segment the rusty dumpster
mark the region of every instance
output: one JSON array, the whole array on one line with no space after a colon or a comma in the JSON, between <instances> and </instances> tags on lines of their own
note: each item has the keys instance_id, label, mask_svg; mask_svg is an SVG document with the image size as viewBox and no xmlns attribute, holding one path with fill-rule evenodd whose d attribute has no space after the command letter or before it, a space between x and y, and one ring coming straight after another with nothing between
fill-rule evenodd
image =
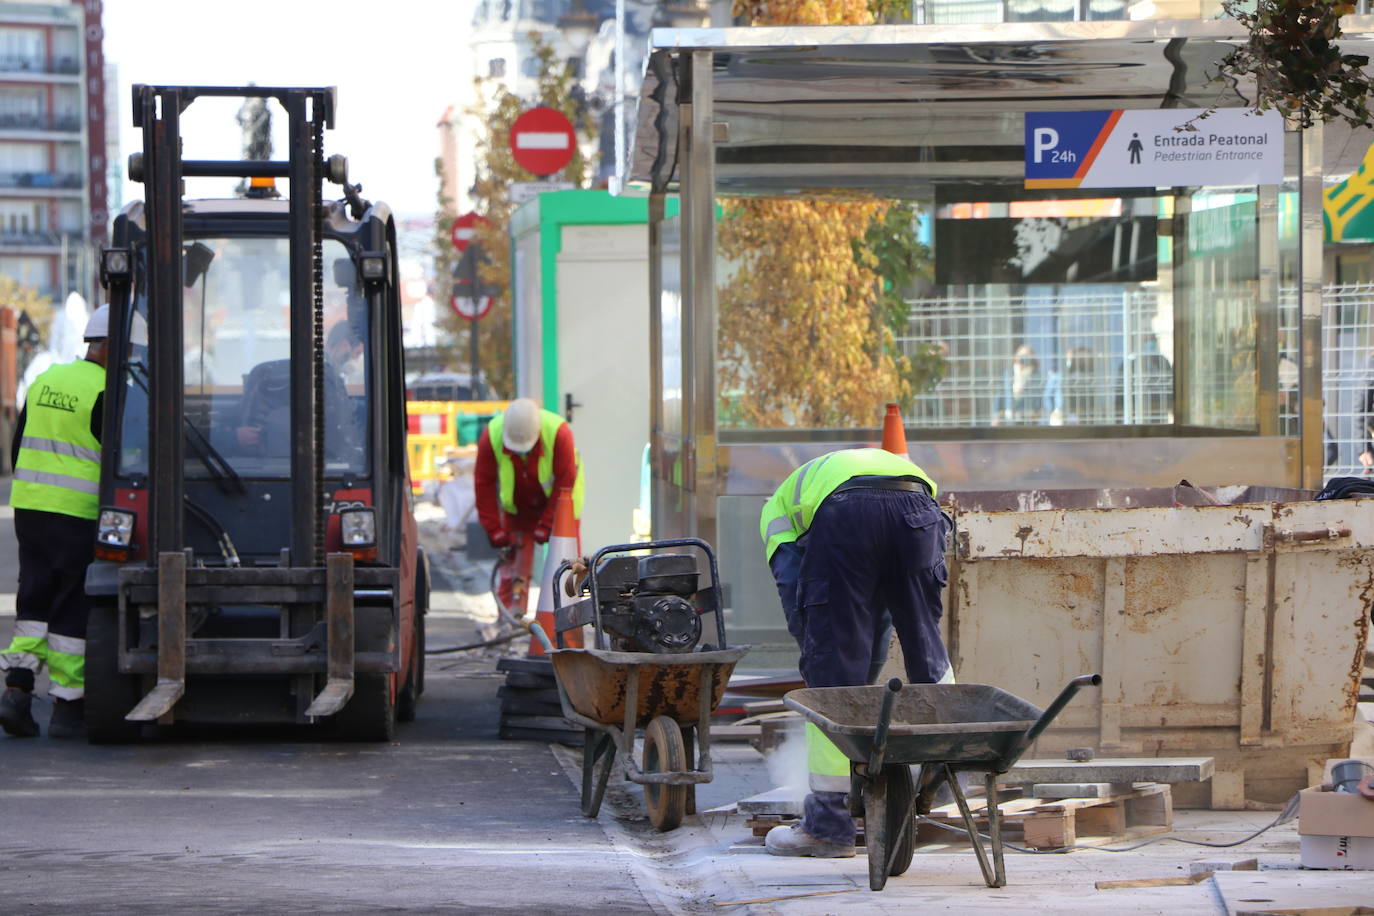
<instances>
[{"instance_id":1,"label":"rusty dumpster","mask_svg":"<svg viewBox=\"0 0 1374 916\"><path fill-rule=\"evenodd\" d=\"M1031 756L1058 756L1068 747L1093 746L1100 756L1213 756L1217 772L1209 784L1175 787L1176 802L1186 806L1226 808L1281 803L1319 776L1325 759L1348 755L1374 591L1374 499L1314 501L1310 491L1246 486L1197 488L1190 485L1171 488L958 492L946 497L954 519L945 627L958 681L992 682L1043 707L1066 680L1084 669L1102 672L1103 687L1062 715Z\"/></svg>"}]
</instances>

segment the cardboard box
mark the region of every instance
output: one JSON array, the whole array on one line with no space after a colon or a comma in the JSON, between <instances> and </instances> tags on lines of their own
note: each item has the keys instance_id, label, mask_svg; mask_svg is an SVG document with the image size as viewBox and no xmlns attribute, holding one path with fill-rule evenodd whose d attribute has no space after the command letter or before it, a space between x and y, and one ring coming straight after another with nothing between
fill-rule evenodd
<instances>
[{"instance_id":1,"label":"cardboard box","mask_svg":"<svg viewBox=\"0 0 1374 916\"><path fill-rule=\"evenodd\" d=\"M1300 836L1300 860L1303 867L1327 869L1374 869L1374 801L1355 793L1333 792L1318 786L1303 790L1300 795L1298 832Z\"/></svg>"}]
</instances>

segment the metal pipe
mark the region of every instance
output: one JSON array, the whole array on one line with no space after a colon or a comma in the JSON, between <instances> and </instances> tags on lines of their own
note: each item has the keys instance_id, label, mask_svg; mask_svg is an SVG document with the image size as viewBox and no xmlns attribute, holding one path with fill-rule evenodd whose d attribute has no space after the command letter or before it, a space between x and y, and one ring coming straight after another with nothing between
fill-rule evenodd
<instances>
[{"instance_id":1,"label":"metal pipe","mask_svg":"<svg viewBox=\"0 0 1374 916\"><path fill-rule=\"evenodd\" d=\"M1005 772L1020 756L1023 751L1041 734L1081 688L1100 685L1102 680L1100 674L1081 675L1071 680L1045 711L1010 748L994 768L993 772Z\"/></svg>"},{"instance_id":2,"label":"metal pipe","mask_svg":"<svg viewBox=\"0 0 1374 916\"><path fill-rule=\"evenodd\" d=\"M867 773L869 778L877 778L881 773L884 761L887 740L895 699L902 688L901 679L893 677L887 684L887 691L883 696L874 738L874 742Z\"/></svg>"},{"instance_id":3,"label":"metal pipe","mask_svg":"<svg viewBox=\"0 0 1374 916\"><path fill-rule=\"evenodd\" d=\"M187 177L260 177L287 178L291 175L289 162L281 161L253 160L187 160L182 163L182 174Z\"/></svg>"}]
</instances>

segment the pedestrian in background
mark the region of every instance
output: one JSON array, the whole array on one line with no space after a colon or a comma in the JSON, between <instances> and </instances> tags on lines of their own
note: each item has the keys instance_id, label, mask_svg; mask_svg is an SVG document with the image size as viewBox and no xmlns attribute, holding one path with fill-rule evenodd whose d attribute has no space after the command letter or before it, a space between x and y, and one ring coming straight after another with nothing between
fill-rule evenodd
<instances>
[{"instance_id":1,"label":"pedestrian in background","mask_svg":"<svg viewBox=\"0 0 1374 916\"><path fill-rule=\"evenodd\" d=\"M12 736L33 737L40 731L31 709L36 677L46 664L51 682L49 693L55 700L48 731L50 738L83 737L85 636L89 606L85 591L85 572L93 557L98 512L103 398L108 357L109 305L103 305L92 314L83 336L88 345L84 359L50 367L30 385L12 446L14 469L11 497L18 548L19 572L14 637L0 659L0 669L5 670L5 691L0 697L0 726ZM147 345L145 332L134 344Z\"/></svg>"},{"instance_id":2,"label":"pedestrian in background","mask_svg":"<svg viewBox=\"0 0 1374 916\"><path fill-rule=\"evenodd\" d=\"M805 463L789 476L764 505L759 528L791 634L800 647L800 673L808 687L858 686L873 683L885 659L889 630L894 628L902 647L908 680L914 683L953 682L949 660L939 632L943 588L947 582L944 548L947 521L935 502L936 484L921 468L904 457L875 447L835 451ZM810 722L806 728L811 789L800 825L775 827L766 837L767 852L785 856L853 857L856 829L845 799L850 787L848 759Z\"/></svg>"},{"instance_id":3,"label":"pedestrian in background","mask_svg":"<svg viewBox=\"0 0 1374 916\"><path fill-rule=\"evenodd\" d=\"M547 543L552 532L556 502L552 497L562 486L571 490L575 517L580 519L585 479L570 426L560 415L540 408L528 398L514 400L504 412L494 417L479 437L474 475L474 489L478 518L492 545L503 552L499 574L498 599L516 618L524 614L532 570L535 544Z\"/></svg>"}]
</instances>

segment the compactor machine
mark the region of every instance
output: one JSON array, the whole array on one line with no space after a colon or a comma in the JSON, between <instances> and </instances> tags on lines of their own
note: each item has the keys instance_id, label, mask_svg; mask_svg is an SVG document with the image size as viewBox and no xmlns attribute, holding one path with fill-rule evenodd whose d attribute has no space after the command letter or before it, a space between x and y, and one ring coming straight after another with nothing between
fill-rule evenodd
<instances>
[{"instance_id":1,"label":"compactor machine","mask_svg":"<svg viewBox=\"0 0 1374 916\"><path fill-rule=\"evenodd\" d=\"M411 510L405 439L404 374L395 224L388 206L363 199L341 156L324 157L323 138L335 115L333 89L138 86L133 91L134 126L142 129L143 152L130 158L130 176L144 185L146 198L122 209L100 266L112 313L97 555L86 580L92 606L87 639L86 716L92 742L138 739L157 723L309 723L349 740L388 740L398 720L411 719L424 684L424 626L429 576ZM206 96L275 99L287 115L289 156L284 160L183 160L179 125L185 108ZM258 186L286 179L287 198L265 187L236 199L184 200L184 177L237 177ZM341 200L325 200L325 179L341 188Z\"/></svg>"}]
</instances>

